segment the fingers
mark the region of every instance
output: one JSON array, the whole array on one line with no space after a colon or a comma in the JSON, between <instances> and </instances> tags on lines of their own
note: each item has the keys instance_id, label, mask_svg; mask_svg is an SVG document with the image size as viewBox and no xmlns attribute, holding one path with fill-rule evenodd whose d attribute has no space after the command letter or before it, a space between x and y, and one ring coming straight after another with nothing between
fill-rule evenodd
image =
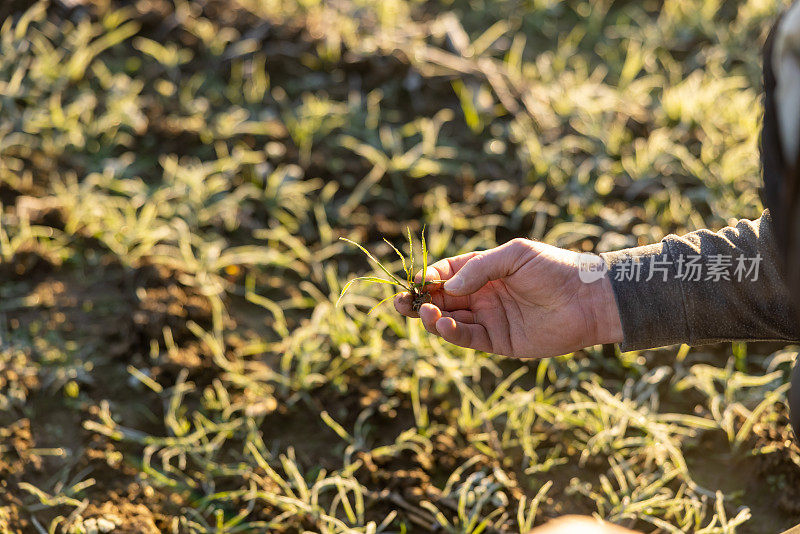
<instances>
[{"instance_id":1,"label":"fingers","mask_svg":"<svg viewBox=\"0 0 800 534\"><path fill-rule=\"evenodd\" d=\"M469 300L465 297L449 297L440 292L436 292L432 294L433 300L432 304L438 308L444 317L450 317L460 322L469 323L476 323L474 312L468 309L455 309L453 310L443 309L442 301L452 301L456 299ZM412 296L408 293L404 293L394 297L394 305L396 310L403 315L413 318L419 318L419 314L412 309Z\"/></svg>"},{"instance_id":2,"label":"fingers","mask_svg":"<svg viewBox=\"0 0 800 534\"><path fill-rule=\"evenodd\" d=\"M519 267L526 252L530 252L530 241L522 239L515 239L499 247L482 252L472 252L438 261L427 268L424 280L445 280L444 286L429 286L432 304L444 311L452 311L470 308L470 295L491 281L513 274ZM395 307L400 313L409 317L418 317L419 315L411 309L411 297L407 293L395 298ZM422 273L418 272L415 277L416 282L422 281Z\"/></svg>"},{"instance_id":3,"label":"fingers","mask_svg":"<svg viewBox=\"0 0 800 534\"><path fill-rule=\"evenodd\" d=\"M425 278L427 280L448 280L470 259L476 256L479 252L471 252L465 254L440 260L428 267ZM416 282L422 282L422 273L418 272L415 277Z\"/></svg>"},{"instance_id":4,"label":"fingers","mask_svg":"<svg viewBox=\"0 0 800 534\"><path fill-rule=\"evenodd\" d=\"M478 252L471 252L466 254L444 259L428 266L426 273L425 280L448 280L465 264L472 258L479 254ZM440 291L441 285L425 287L430 290L433 304L443 310L452 310L468 308L470 302L468 297L455 297L444 292ZM412 312L411 314L403 312L401 308L396 306L398 311L411 317L417 317L417 314ZM415 281L418 283L422 281L422 274L420 270L415 277Z\"/></svg>"},{"instance_id":5,"label":"fingers","mask_svg":"<svg viewBox=\"0 0 800 534\"><path fill-rule=\"evenodd\" d=\"M468 310L470 302L469 296L459 297L455 297L448 295L439 289L435 289L429 293L431 297L431 303L444 312L449 312L459 310ZM403 315L414 318L418 318L419 314L412 309L412 296L407 292L399 295L394 298L395 309Z\"/></svg>"},{"instance_id":6,"label":"fingers","mask_svg":"<svg viewBox=\"0 0 800 534\"><path fill-rule=\"evenodd\" d=\"M418 318L419 316L412 308L412 298L411 294L406 292L396 296L393 302L396 310L403 315L414 318Z\"/></svg>"},{"instance_id":7,"label":"fingers","mask_svg":"<svg viewBox=\"0 0 800 534\"><path fill-rule=\"evenodd\" d=\"M475 324L472 312L465 310L460 310L453 312L443 312L431 304L424 304L420 309L419 316L426 330L430 333L441 337L451 343L464 347L487 352L492 352L492 343L485 328L479 324Z\"/></svg>"},{"instance_id":8,"label":"fingers","mask_svg":"<svg viewBox=\"0 0 800 534\"><path fill-rule=\"evenodd\" d=\"M399 312L410 317L419 317L425 329L430 333L441 337L451 343L464 347L487 352L492 352L492 345L486 329L481 324L476 324L473 312L469 310L442 311L436 306L432 304L423 304L418 314L411 310L411 296L406 293L395 298L394 305Z\"/></svg>"},{"instance_id":9,"label":"fingers","mask_svg":"<svg viewBox=\"0 0 800 534\"><path fill-rule=\"evenodd\" d=\"M439 270L435 268L431 265L432 266L428 266L425 277L425 281L440 280L444 280ZM422 282L422 272L421 270L416 273L414 280L417 284L418 283Z\"/></svg>"},{"instance_id":10,"label":"fingers","mask_svg":"<svg viewBox=\"0 0 800 534\"><path fill-rule=\"evenodd\" d=\"M441 337L451 343L464 347L486 352L493 352L491 341L485 328L479 324L470 324L461 322L456 320L451 317L441 317L436 322L434 326Z\"/></svg>"},{"instance_id":11,"label":"fingers","mask_svg":"<svg viewBox=\"0 0 800 534\"><path fill-rule=\"evenodd\" d=\"M490 281L512 275L522 264L521 259L531 250L527 240L521 239L515 239L501 246L479 253L468 259L444 285L444 290L451 295L456 296L468 295L477 291Z\"/></svg>"},{"instance_id":12,"label":"fingers","mask_svg":"<svg viewBox=\"0 0 800 534\"><path fill-rule=\"evenodd\" d=\"M474 312L472 310L464 309L459 310L449 311L441 310L441 312L443 317L449 317L455 320L455 321L469 324L473 324L477 323Z\"/></svg>"},{"instance_id":13,"label":"fingers","mask_svg":"<svg viewBox=\"0 0 800 534\"><path fill-rule=\"evenodd\" d=\"M425 280L448 280L472 258L477 256L480 252L472 252L440 260L427 267ZM469 297L455 297L448 295L441 291L441 283L433 286L426 285L426 289L431 289L432 303L439 308L445 310L456 310L469 308ZM396 310L403 315L413 318L418 318L419 314L412 309L412 296L406 292L395 297L393 302ZM414 280L418 283L422 281L422 271L416 273Z\"/></svg>"},{"instance_id":14,"label":"fingers","mask_svg":"<svg viewBox=\"0 0 800 534\"><path fill-rule=\"evenodd\" d=\"M458 322L469 324L475 324L476 320L473 312L469 310L443 311L437 307L431 304L426 304L421 307L419 315L422 320L423 324L429 332L439 336L440 333L436 326L439 319L443 317L452 319Z\"/></svg>"},{"instance_id":15,"label":"fingers","mask_svg":"<svg viewBox=\"0 0 800 534\"><path fill-rule=\"evenodd\" d=\"M430 333L438 336L439 333L436 328L436 322L443 316L439 308L431 304L423 304L419 311L419 316L425 329Z\"/></svg>"}]
</instances>

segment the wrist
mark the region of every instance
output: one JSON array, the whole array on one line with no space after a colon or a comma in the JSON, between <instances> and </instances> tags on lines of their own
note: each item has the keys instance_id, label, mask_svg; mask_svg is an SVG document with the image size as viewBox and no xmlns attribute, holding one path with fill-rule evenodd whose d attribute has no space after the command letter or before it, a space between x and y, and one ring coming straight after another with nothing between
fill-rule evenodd
<instances>
[{"instance_id":1,"label":"wrist","mask_svg":"<svg viewBox=\"0 0 800 534\"><path fill-rule=\"evenodd\" d=\"M593 328L591 345L613 343L621 343L624 339L620 314L611 282L607 273L598 280L584 285L589 294L586 300L589 308L589 317Z\"/></svg>"}]
</instances>

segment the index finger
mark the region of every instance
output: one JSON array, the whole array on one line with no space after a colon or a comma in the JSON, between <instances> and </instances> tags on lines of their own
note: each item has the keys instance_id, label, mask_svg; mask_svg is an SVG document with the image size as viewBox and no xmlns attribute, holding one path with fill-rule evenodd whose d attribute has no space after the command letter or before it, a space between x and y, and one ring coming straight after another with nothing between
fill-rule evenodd
<instances>
[{"instance_id":1,"label":"index finger","mask_svg":"<svg viewBox=\"0 0 800 534\"><path fill-rule=\"evenodd\" d=\"M445 281L453 277L466 263L469 260L476 256L479 252L471 252L461 255L443 259L436 262L428 267L425 280L440 280ZM470 303L470 299L469 295L463 296L457 296L449 295L442 287L442 283L431 287L429 292L431 296L433 304L443 310L449 311L469 308ZM404 309L410 311L410 295L409 299L398 302L399 307L396 306L398 310ZM418 283L422 281L422 273L418 272L415 277L415 281Z\"/></svg>"},{"instance_id":2,"label":"index finger","mask_svg":"<svg viewBox=\"0 0 800 534\"><path fill-rule=\"evenodd\" d=\"M468 253L440 260L429 266L426 275L426 280L447 280L453 276L467 261L477 255L479 252L470 252ZM420 271L415 274L415 282L422 282L422 272Z\"/></svg>"},{"instance_id":3,"label":"index finger","mask_svg":"<svg viewBox=\"0 0 800 534\"><path fill-rule=\"evenodd\" d=\"M477 251L464 254L440 260L429 266L426 275L426 280L446 280L450 278L470 259L475 256ZM432 286L425 286L430 288L432 303L441 309L446 311L469 308L469 296L454 297L446 294L439 283ZM394 297L394 305L396 310L403 315L413 318L419 318L418 313L412 309L413 299L411 293L405 292ZM422 282L422 272L418 271L415 276L415 283Z\"/></svg>"}]
</instances>

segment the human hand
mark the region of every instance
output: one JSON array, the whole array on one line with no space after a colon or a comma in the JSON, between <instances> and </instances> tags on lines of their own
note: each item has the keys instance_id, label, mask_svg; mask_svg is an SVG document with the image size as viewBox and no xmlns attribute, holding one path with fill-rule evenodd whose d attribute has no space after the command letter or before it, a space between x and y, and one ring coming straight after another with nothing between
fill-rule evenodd
<instances>
[{"instance_id":1,"label":"human hand","mask_svg":"<svg viewBox=\"0 0 800 534\"><path fill-rule=\"evenodd\" d=\"M480 252L473 252L439 261L427 268L426 279L445 280L444 286L435 286L431 291L432 302L421 306L418 314L411 310L411 297L407 292L395 298L395 308L407 317L420 317L426 330L456 345L518 358L541 358L565 354L587 346L622 341L622 326L610 282L607 275L592 283L583 283L579 276L578 253L529 240L518 238L498 247Z\"/></svg>"}]
</instances>

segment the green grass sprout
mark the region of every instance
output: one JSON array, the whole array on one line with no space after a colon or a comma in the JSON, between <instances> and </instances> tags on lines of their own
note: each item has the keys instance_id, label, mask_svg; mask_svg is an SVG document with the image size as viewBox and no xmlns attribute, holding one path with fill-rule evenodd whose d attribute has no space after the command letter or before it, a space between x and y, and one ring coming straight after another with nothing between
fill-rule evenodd
<instances>
[{"instance_id":1,"label":"green grass sprout","mask_svg":"<svg viewBox=\"0 0 800 534\"><path fill-rule=\"evenodd\" d=\"M338 238L357 247L374 263L392 279L390 280L372 276L357 277L347 282L343 288L337 301L337 307L351 286L357 282L374 283L398 286L402 289L381 300L369 310L368 314L372 313L378 306L400 294L407 292L412 296L412 311L419 311L421 305L431 301L430 290L429 286L443 283L443 280L429 280L425 279L428 264L427 259L428 254L424 226L421 235L422 258L423 266L423 279L419 282L414 282L414 249L412 235L410 230L407 226L407 237L409 245L409 257L408 261L398 248L385 238L382 238L400 258L406 280L402 280L394 274L370 252L361 245L349 239L342 237Z\"/></svg>"}]
</instances>

